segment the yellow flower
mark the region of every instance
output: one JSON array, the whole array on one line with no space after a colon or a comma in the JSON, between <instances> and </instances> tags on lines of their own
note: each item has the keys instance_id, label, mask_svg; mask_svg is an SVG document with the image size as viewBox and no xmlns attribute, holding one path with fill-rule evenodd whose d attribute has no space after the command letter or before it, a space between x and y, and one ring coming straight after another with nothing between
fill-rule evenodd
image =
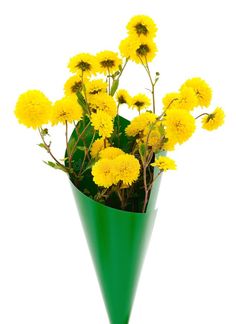
<instances>
[{"instance_id":1,"label":"yellow flower","mask_svg":"<svg viewBox=\"0 0 236 324\"><path fill-rule=\"evenodd\" d=\"M106 93L107 89L107 83L100 79L96 79L98 80L93 80L85 83L86 91L87 95L94 95L102 93Z\"/></svg>"},{"instance_id":2,"label":"yellow flower","mask_svg":"<svg viewBox=\"0 0 236 324\"><path fill-rule=\"evenodd\" d=\"M110 51L102 51L96 55L96 57L98 64L98 71L101 73L108 74L113 73L119 70L119 66L122 65L122 60L119 58L117 53Z\"/></svg>"},{"instance_id":3,"label":"yellow flower","mask_svg":"<svg viewBox=\"0 0 236 324\"><path fill-rule=\"evenodd\" d=\"M92 113L91 116L91 123L94 128L94 129L98 131L100 136L104 138L109 138L111 135L113 131L113 124L112 119L110 115L103 111L98 110L96 113Z\"/></svg>"},{"instance_id":4,"label":"yellow flower","mask_svg":"<svg viewBox=\"0 0 236 324\"><path fill-rule=\"evenodd\" d=\"M114 170L116 182L122 181L124 185L130 185L135 181L137 180L139 175L140 169L140 164L138 160L133 155L129 154L122 154L110 162L114 165Z\"/></svg>"},{"instance_id":5,"label":"yellow flower","mask_svg":"<svg viewBox=\"0 0 236 324\"><path fill-rule=\"evenodd\" d=\"M168 134L169 138L166 138L166 142L163 145L162 149L166 151L173 151L175 148L175 146L177 143L176 139L170 137L170 133L169 136Z\"/></svg>"},{"instance_id":6,"label":"yellow flower","mask_svg":"<svg viewBox=\"0 0 236 324\"><path fill-rule=\"evenodd\" d=\"M207 130L209 131L214 130L223 125L225 116L224 112L221 108L217 107L213 112L214 113L209 114L208 116L204 116L202 119L202 128Z\"/></svg>"},{"instance_id":7,"label":"yellow flower","mask_svg":"<svg viewBox=\"0 0 236 324\"><path fill-rule=\"evenodd\" d=\"M188 80L182 85L182 87L180 88L186 87L184 86L189 87L193 89L198 99L198 105L202 107L207 107L210 105L212 97L212 91L208 84L202 79L200 78L193 78Z\"/></svg>"},{"instance_id":8,"label":"yellow flower","mask_svg":"<svg viewBox=\"0 0 236 324\"><path fill-rule=\"evenodd\" d=\"M185 86L183 86L180 90L180 94L178 104L180 109L183 109L191 111L192 110L196 107L198 106L198 99L195 92L193 88Z\"/></svg>"},{"instance_id":9,"label":"yellow flower","mask_svg":"<svg viewBox=\"0 0 236 324\"><path fill-rule=\"evenodd\" d=\"M133 137L138 135L138 134L142 133L147 126L152 124L155 123L157 116L154 114L150 112L145 112L134 118L131 122L126 128L125 131L127 136Z\"/></svg>"},{"instance_id":10,"label":"yellow flower","mask_svg":"<svg viewBox=\"0 0 236 324\"><path fill-rule=\"evenodd\" d=\"M99 156L100 158L105 159L113 160L114 159L118 156L124 154L125 154L121 149L114 147L108 147L106 148L101 151L100 150Z\"/></svg>"},{"instance_id":11,"label":"yellow flower","mask_svg":"<svg viewBox=\"0 0 236 324\"><path fill-rule=\"evenodd\" d=\"M159 168L160 171L175 170L176 170L176 165L174 160L168 157L160 156L156 159L155 159L154 163L151 163L151 166Z\"/></svg>"},{"instance_id":12,"label":"yellow flower","mask_svg":"<svg viewBox=\"0 0 236 324\"><path fill-rule=\"evenodd\" d=\"M132 50L130 54L130 59L135 62L139 64L150 62L155 58L157 50L156 43L155 45L154 41L150 40L147 39L147 40L140 41L137 47Z\"/></svg>"},{"instance_id":13,"label":"yellow flower","mask_svg":"<svg viewBox=\"0 0 236 324\"><path fill-rule=\"evenodd\" d=\"M92 145L91 148L90 153L92 158L94 158L98 157L100 151L104 149L105 147L105 140L104 138L100 138L96 140L95 140ZM106 140L106 146L109 146L110 145Z\"/></svg>"},{"instance_id":14,"label":"yellow flower","mask_svg":"<svg viewBox=\"0 0 236 324\"><path fill-rule=\"evenodd\" d=\"M102 159L97 162L96 162L92 168L93 181L99 186L103 187L108 188L114 184L115 182L113 161L112 161L108 159Z\"/></svg>"},{"instance_id":15,"label":"yellow flower","mask_svg":"<svg viewBox=\"0 0 236 324\"><path fill-rule=\"evenodd\" d=\"M132 99L128 92L126 90L122 89L118 90L118 91L116 95L117 100L119 104L127 104L129 107L131 103L131 99Z\"/></svg>"},{"instance_id":16,"label":"yellow flower","mask_svg":"<svg viewBox=\"0 0 236 324\"><path fill-rule=\"evenodd\" d=\"M142 142L150 147L152 147L153 150L156 151L161 147L161 135L157 125L151 129L149 128L151 127L146 127L144 130L144 135L142 139Z\"/></svg>"},{"instance_id":17,"label":"yellow flower","mask_svg":"<svg viewBox=\"0 0 236 324\"><path fill-rule=\"evenodd\" d=\"M80 76L83 75L87 75L96 74L97 72L97 63L95 58L93 55L85 53L80 53L82 54L78 54L71 58L69 62L68 67L72 73L76 73L78 72Z\"/></svg>"},{"instance_id":18,"label":"yellow flower","mask_svg":"<svg viewBox=\"0 0 236 324\"><path fill-rule=\"evenodd\" d=\"M100 111L103 111L110 115L113 119L117 114L117 107L114 98L106 93L99 93L99 94L91 96L90 95L88 99L89 103L90 109L92 112Z\"/></svg>"},{"instance_id":19,"label":"yellow flower","mask_svg":"<svg viewBox=\"0 0 236 324\"><path fill-rule=\"evenodd\" d=\"M178 108L178 104L180 96L179 92L171 92L173 93L169 93L164 96L162 100L164 106L163 108L164 110L172 108L173 109Z\"/></svg>"},{"instance_id":20,"label":"yellow flower","mask_svg":"<svg viewBox=\"0 0 236 324\"><path fill-rule=\"evenodd\" d=\"M131 99L131 105L130 103L131 108L136 109L140 112L142 110L148 108L151 104L151 102L149 98L144 94L139 94L135 96Z\"/></svg>"},{"instance_id":21,"label":"yellow flower","mask_svg":"<svg viewBox=\"0 0 236 324\"><path fill-rule=\"evenodd\" d=\"M140 37L147 38L153 38L156 36L157 28L156 24L154 22L150 17L143 15L137 15L132 18L127 25L127 29L130 35L134 35Z\"/></svg>"},{"instance_id":22,"label":"yellow flower","mask_svg":"<svg viewBox=\"0 0 236 324\"><path fill-rule=\"evenodd\" d=\"M121 41L119 47L120 52L122 57L126 58L127 60L133 54L131 53L135 53L136 49L139 48L140 44L140 41L136 36L134 37L129 36Z\"/></svg>"},{"instance_id":23,"label":"yellow flower","mask_svg":"<svg viewBox=\"0 0 236 324\"><path fill-rule=\"evenodd\" d=\"M188 111L179 109L172 109L167 111L165 121L167 138L172 138L181 145L184 142L189 139L194 132L196 127L195 124L195 120L194 118Z\"/></svg>"},{"instance_id":24,"label":"yellow flower","mask_svg":"<svg viewBox=\"0 0 236 324\"><path fill-rule=\"evenodd\" d=\"M48 98L39 90L30 90L20 95L16 104L15 110L15 114L19 122L20 123L28 127L36 128L48 123L51 115L51 109L52 105Z\"/></svg>"},{"instance_id":25,"label":"yellow flower","mask_svg":"<svg viewBox=\"0 0 236 324\"><path fill-rule=\"evenodd\" d=\"M77 98L73 96L67 96L55 102L53 106L52 116L51 119L52 125L58 125L56 124L61 123L65 124L66 122L71 123L74 121L79 121L82 119L83 115L83 111L81 107L78 103Z\"/></svg>"},{"instance_id":26,"label":"yellow flower","mask_svg":"<svg viewBox=\"0 0 236 324\"><path fill-rule=\"evenodd\" d=\"M76 75L70 77L66 82L64 86L64 91L66 96L72 95L77 93L77 91L82 91L83 87L83 82L80 76Z\"/></svg>"}]
</instances>

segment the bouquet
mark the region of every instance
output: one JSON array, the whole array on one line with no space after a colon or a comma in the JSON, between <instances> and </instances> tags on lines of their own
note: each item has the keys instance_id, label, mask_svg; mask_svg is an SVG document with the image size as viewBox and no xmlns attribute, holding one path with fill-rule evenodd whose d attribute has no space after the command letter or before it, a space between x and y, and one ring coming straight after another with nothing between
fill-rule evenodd
<instances>
[{"instance_id":1,"label":"bouquet","mask_svg":"<svg viewBox=\"0 0 236 324\"><path fill-rule=\"evenodd\" d=\"M47 151L51 158L46 164L51 167L67 173L73 185L73 189L76 193L80 211L83 201L87 196L87 207L82 210L84 225L95 262L110 316L111 322L127 323L135 289L133 287L127 295L126 307L122 303L125 299L118 287L110 282L110 293L115 296L112 301L106 289L109 274L113 271L98 259L98 246L103 238L104 231L96 235L89 231L91 227L95 228L94 222L102 223L111 222L111 217L104 220L105 213L119 215L114 229L118 232L116 241L120 243L119 235L127 236L126 246L131 246L133 242L130 235L121 231L130 227L124 222L119 233L119 221L130 222L132 215L138 215L137 223L143 221L139 226L147 232L148 207L150 203L151 195L163 172L176 169L176 163L168 155L191 137L199 125L207 131L215 130L224 123L224 111L218 106L212 112L207 110L211 103L212 91L206 81L199 77L188 78L178 89L165 95L159 108L156 103L156 89L160 75L156 70L152 63L157 53L157 47L155 41L157 26L151 18L143 15L139 15L132 18L127 25L127 36L120 42L119 53L108 50L102 51L94 55L80 52L69 60L68 67L72 75L64 85L65 96L52 104L50 100L39 90L30 90L20 95L15 108L15 114L19 122L26 126L38 130L41 140L40 147ZM120 88L121 79L125 77L127 64L136 64L137 68L144 69L146 74L147 89L137 89L137 93L131 95L128 89ZM64 126L65 138L65 157L55 157L51 138L51 128L60 124ZM127 260L115 256L115 261L109 259L109 264L123 262L122 272L127 262L126 275L132 267ZM136 116L130 121L124 118L125 110L132 109ZM116 274L113 278L123 288L120 277ZM89 209L94 202L99 214L97 219L95 209ZM143 251L145 241L141 239L142 244L136 248ZM128 250L128 258L132 256L133 250ZM119 303L119 307L115 309L114 302ZM136 277L134 265L132 275Z\"/></svg>"}]
</instances>

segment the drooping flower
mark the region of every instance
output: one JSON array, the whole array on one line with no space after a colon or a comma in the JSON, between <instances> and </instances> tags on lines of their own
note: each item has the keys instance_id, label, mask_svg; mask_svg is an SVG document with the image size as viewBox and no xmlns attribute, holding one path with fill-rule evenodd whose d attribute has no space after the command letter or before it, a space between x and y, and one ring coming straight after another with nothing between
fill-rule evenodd
<instances>
[{"instance_id":1,"label":"drooping flower","mask_svg":"<svg viewBox=\"0 0 236 324\"><path fill-rule=\"evenodd\" d=\"M112 162L114 165L114 170L116 181L117 182L121 181L125 185L130 185L135 181L137 180L139 175L140 169L140 164L138 160L133 155L129 154L122 154L115 158Z\"/></svg>"},{"instance_id":2,"label":"drooping flower","mask_svg":"<svg viewBox=\"0 0 236 324\"><path fill-rule=\"evenodd\" d=\"M95 158L99 156L100 151L102 151L105 147L105 142L104 138L100 138L96 140L95 140L92 145L91 148L90 153L92 158ZM106 147L110 145L109 142L106 141Z\"/></svg>"},{"instance_id":3,"label":"drooping flower","mask_svg":"<svg viewBox=\"0 0 236 324\"><path fill-rule=\"evenodd\" d=\"M145 128L149 125L154 124L157 118L157 116L153 113L149 112L145 112L134 118L131 122L126 128L125 131L127 136L134 137L143 132Z\"/></svg>"},{"instance_id":4,"label":"drooping flower","mask_svg":"<svg viewBox=\"0 0 236 324\"><path fill-rule=\"evenodd\" d=\"M35 129L43 125L48 123L51 116L52 109L52 105L48 98L39 90L30 90L20 95L16 104L15 110L15 114L19 122L27 127L31 127Z\"/></svg>"},{"instance_id":5,"label":"drooping flower","mask_svg":"<svg viewBox=\"0 0 236 324\"><path fill-rule=\"evenodd\" d=\"M180 109L172 109L167 111L165 119L166 131L167 138L170 138L176 140L180 145L184 142L189 139L194 132L196 127L195 124L195 120L194 118L188 111Z\"/></svg>"},{"instance_id":6,"label":"drooping flower","mask_svg":"<svg viewBox=\"0 0 236 324\"><path fill-rule=\"evenodd\" d=\"M155 159L154 163L151 163L151 166L159 168L160 171L175 170L176 170L176 165L174 160L168 157L162 156L160 156L156 159Z\"/></svg>"},{"instance_id":7,"label":"drooping flower","mask_svg":"<svg viewBox=\"0 0 236 324\"><path fill-rule=\"evenodd\" d=\"M225 116L224 112L221 108L217 107L212 113L207 116L204 116L202 119L202 128L207 130L210 131L214 130L218 128L223 125Z\"/></svg>"},{"instance_id":8,"label":"drooping flower","mask_svg":"<svg viewBox=\"0 0 236 324\"><path fill-rule=\"evenodd\" d=\"M99 186L103 187L108 188L114 184L115 182L114 172L114 168L113 161L112 161L108 159L101 159L97 162L96 162L92 168L93 181Z\"/></svg>"},{"instance_id":9,"label":"drooping flower","mask_svg":"<svg viewBox=\"0 0 236 324\"><path fill-rule=\"evenodd\" d=\"M77 93L77 91L79 91L81 92L83 88L83 82L80 76L78 75L73 75L73 76L69 78L66 82L64 86L64 91L66 96L73 95Z\"/></svg>"},{"instance_id":10,"label":"drooping flower","mask_svg":"<svg viewBox=\"0 0 236 324\"><path fill-rule=\"evenodd\" d=\"M181 89L184 87L189 87L193 89L198 99L198 105L202 107L207 107L210 105L212 97L212 91L209 85L203 79L199 78L196 77L188 80L182 85Z\"/></svg>"},{"instance_id":11,"label":"drooping flower","mask_svg":"<svg viewBox=\"0 0 236 324\"><path fill-rule=\"evenodd\" d=\"M140 112L140 111L145 109L149 107L150 107L151 103L150 99L144 94L138 94L131 99L131 103L130 104L131 108L136 109Z\"/></svg>"},{"instance_id":12,"label":"drooping flower","mask_svg":"<svg viewBox=\"0 0 236 324\"><path fill-rule=\"evenodd\" d=\"M141 38L153 38L156 36L157 28L156 24L155 23L150 17L143 15L137 15L132 18L127 25L127 29L129 34L132 35L134 35Z\"/></svg>"},{"instance_id":13,"label":"drooping flower","mask_svg":"<svg viewBox=\"0 0 236 324\"><path fill-rule=\"evenodd\" d=\"M121 89L117 91L116 98L118 102L120 105L123 104L127 104L129 107L131 103L131 97L127 91L123 89Z\"/></svg>"},{"instance_id":14,"label":"drooping flower","mask_svg":"<svg viewBox=\"0 0 236 324\"><path fill-rule=\"evenodd\" d=\"M53 106L51 119L52 125L56 125L59 123L65 124L66 122L71 123L74 121L79 121L81 120L83 116L83 112L82 108L79 104L76 97L72 96L67 96L55 102Z\"/></svg>"},{"instance_id":15,"label":"drooping flower","mask_svg":"<svg viewBox=\"0 0 236 324\"><path fill-rule=\"evenodd\" d=\"M117 112L117 107L114 98L106 93L99 93L99 94L91 96L88 98L90 109L93 112L99 111L103 111L110 115L113 119L116 116Z\"/></svg>"},{"instance_id":16,"label":"drooping flower","mask_svg":"<svg viewBox=\"0 0 236 324\"><path fill-rule=\"evenodd\" d=\"M107 159L112 160L116 158L116 157L120 155L125 154L121 149L114 147L108 147L100 151L99 156L100 158L105 159L103 158Z\"/></svg>"},{"instance_id":17,"label":"drooping flower","mask_svg":"<svg viewBox=\"0 0 236 324\"><path fill-rule=\"evenodd\" d=\"M103 111L99 110L95 113L92 113L91 116L91 123L95 130L97 130L99 134L102 138L109 138L111 135L113 131L113 124L111 116L107 113Z\"/></svg>"},{"instance_id":18,"label":"drooping flower","mask_svg":"<svg viewBox=\"0 0 236 324\"><path fill-rule=\"evenodd\" d=\"M98 64L98 71L101 73L108 74L113 73L119 70L119 66L122 64L122 60L119 58L117 53L110 51L102 51L96 55L96 57Z\"/></svg>"},{"instance_id":19,"label":"drooping flower","mask_svg":"<svg viewBox=\"0 0 236 324\"><path fill-rule=\"evenodd\" d=\"M86 75L96 74L97 72L97 68L98 68L96 59L93 55L85 53L80 53L82 54L78 54L71 58L68 64L68 67L72 73L77 73L80 75L79 76L83 75L87 76Z\"/></svg>"},{"instance_id":20,"label":"drooping flower","mask_svg":"<svg viewBox=\"0 0 236 324\"><path fill-rule=\"evenodd\" d=\"M107 83L105 82L101 79L97 79L95 80L89 81L85 83L86 91L87 95L96 95L102 93L106 93L107 91Z\"/></svg>"}]
</instances>

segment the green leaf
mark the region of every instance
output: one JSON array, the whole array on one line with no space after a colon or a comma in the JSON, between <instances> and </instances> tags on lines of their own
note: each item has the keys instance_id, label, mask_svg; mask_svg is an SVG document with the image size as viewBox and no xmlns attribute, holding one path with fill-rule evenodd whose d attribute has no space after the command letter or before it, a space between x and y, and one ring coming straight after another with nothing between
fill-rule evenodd
<instances>
[{"instance_id":1,"label":"green leaf","mask_svg":"<svg viewBox=\"0 0 236 324\"><path fill-rule=\"evenodd\" d=\"M62 166L51 161L43 161L45 164L55 169L64 171L65 173L66 171L66 169Z\"/></svg>"},{"instance_id":2,"label":"green leaf","mask_svg":"<svg viewBox=\"0 0 236 324\"><path fill-rule=\"evenodd\" d=\"M48 150L47 146L43 143L39 143L41 144L37 144L38 146L46 150Z\"/></svg>"},{"instance_id":3,"label":"green leaf","mask_svg":"<svg viewBox=\"0 0 236 324\"><path fill-rule=\"evenodd\" d=\"M111 96L115 96L114 95L119 85L119 80L114 80L111 88Z\"/></svg>"},{"instance_id":4,"label":"green leaf","mask_svg":"<svg viewBox=\"0 0 236 324\"><path fill-rule=\"evenodd\" d=\"M160 135L163 136L165 135L165 129L163 125L164 124L160 124L159 129Z\"/></svg>"},{"instance_id":5,"label":"green leaf","mask_svg":"<svg viewBox=\"0 0 236 324\"><path fill-rule=\"evenodd\" d=\"M86 151L88 149L84 146L77 146L77 149L82 151Z\"/></svg>"},{"instance_id":6,"label":"green leaf","mask_svg":"<svg viewBox=\"0 0 236 324\"><path fill-rule=\"evenodd\" d=\"M146 150L146 145L143 143L142 143L139 148L139 150L141 157L145 157L147 149Z\"/></svg>"},{"instance_id":7,"label":"green leaf","mask_svg":"<svg viewBox=\"0 0 236 324\"><path fill-rule=\"evenodd\" d=\"M84 110L87 110L87 106L86 101L84 97L80 91L78 90L76 93L78 101L78 102Z\"/></svg>"},{"instance_id":8,"label":"green leaf","mask_svg":"<svg viewBox=\"0 0 236 324\"><path fill-rule=\"evenodd\" d=\"M44 136L49 135L48 129L46 127L45 129L41 129L41 135Z\"/></svg>"}]
</instances>

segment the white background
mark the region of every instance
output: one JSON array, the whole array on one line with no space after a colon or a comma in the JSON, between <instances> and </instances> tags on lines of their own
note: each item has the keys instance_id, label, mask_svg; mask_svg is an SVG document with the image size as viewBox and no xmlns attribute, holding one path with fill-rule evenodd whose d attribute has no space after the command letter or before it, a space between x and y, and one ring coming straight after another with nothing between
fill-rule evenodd
<instances>
[{"instance_id":1,"label":"white background","mask_svg":"<svg viewBox=\"0 0 236 324\"><path fill-rule=\"evenodd\" d=\"M157 89L159 106L165 92L177 90L183 81L189 77L200 76L207 80L214 90L212 110L219 104L226 111L226 123L219 131L209 133L200 129L190 141L170 155L176 159L178 170L164 175L158 200L158 216L140 281L130 324L226 324L236 324L236 209L235 200L236 167L235 58L235 20L234 1L188 0L139 0L126 2L107 0L94 1L0 0L0 127L1 158L0 167L0 324L76 324L108 324L107 317L77 212L66 176L45 166L40 160L46 159L44 152L35 145L40 142L37 133L18 125L13 114L15 103L20 93L32 88L41 89L54 101L63 95L63 84L70 74L66 68L69 57L81 52L96 52L106 49L116 50L121 39L125 37L125 25L132 16L140 13L152 16L159 28L157 37L158 53L155 67L162 75ZM131 74L124 83L132 93L143 91L147 80L140 67L132 66L126 71ZM61 153L64 149L64 141L62 140L55 148Z\"/></svg>"}]
</instances>

